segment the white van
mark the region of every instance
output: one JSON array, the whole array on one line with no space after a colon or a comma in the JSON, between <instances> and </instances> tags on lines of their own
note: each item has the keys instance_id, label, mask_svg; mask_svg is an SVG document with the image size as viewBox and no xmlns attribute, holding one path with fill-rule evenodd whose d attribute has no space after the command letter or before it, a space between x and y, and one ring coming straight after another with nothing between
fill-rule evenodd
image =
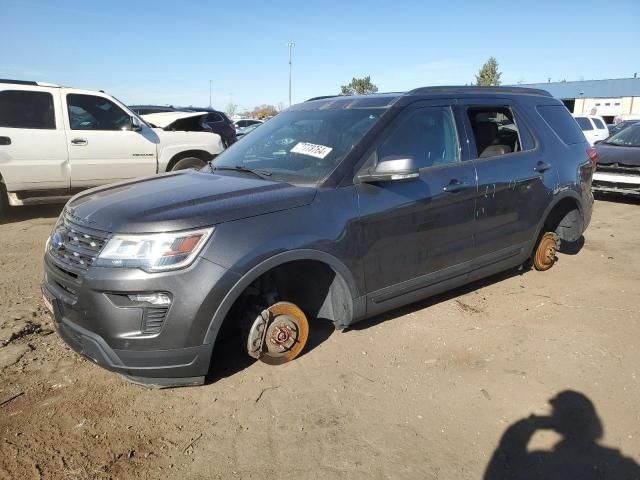
<instances>
[{"instance_id":1,"label":"white van","mask_svg":"<svg viewBox=\"0 0 640 480\"><path fill-rule=\"evenodd\" d=\"M608 138L609 134L609 130L603 118L599 116L582 114L573 114L575 119L584 133L585 137L592 147L597 142Z\"/></svg>"},{"instance_id":2,"label":"white van","mask_svg":"<svg viewBox=\"0 0 640 480\"><path fill-rule=\"evenodd\" d=\"M180 128L173 128L170 122L151 126L116 99L102 92L88 91L26 81L0 80L0 218L7 205L16 206L66 201L73 193L89 187L184 168L202 167L224 149L220 136L204 129L202 122L190 117L204 117L206 113L191 112L175 113L173 120L182 122Z\"/></svg>"}]
</instances>

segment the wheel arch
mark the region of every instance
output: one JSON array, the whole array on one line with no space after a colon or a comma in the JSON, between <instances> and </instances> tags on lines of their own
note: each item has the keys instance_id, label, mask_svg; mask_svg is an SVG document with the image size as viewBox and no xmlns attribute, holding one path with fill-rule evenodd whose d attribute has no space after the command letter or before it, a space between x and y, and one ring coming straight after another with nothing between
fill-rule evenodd
<instances>
[{"instance_id":1,"label":"wheel arch","mask_svg":"<svg viewBox=\"0 0 640 480\"><path fill-rule=\"evenodd\" d=\"M556 195L543 214L537 229L533 247L534 249L540 236L546 231L556 231L559 227L566 213L577 210L579 214L579 219L571 218L570 221L579 221L579 223L573 226L574 230L568 229L558 236L563 240L572 242L577 240L583 232L585 223L584 213L584 209L581 198L578 193L572 190L566 190Z\"/></svg>"},{"instance_id":2,"label":"wheel arch","mask_svg":"<svg viewBox=\"0 0 640 480\"><path fill-rule=\"evenodd\" d=\"M205 163L211 160L215 156L203 150L194 149L188 150L177 153L170 159L166 166L165 171L170 172L177 162L185 158L191 157L200 158Z\"/></svg>"},{"instance_id":3,"label":"wheel arch","mask_svg":"<svg viewBox=\"0 0 640 480\"><path fill-rule=\"evenodd\" d=\"M332 296L332 300L337 300L341 305L341 311L333 312L335 318L331 319L338 325L346 325L354 315L354 304L359 295L356 283L350 271L342 262L332 255L321 251L309 249L302 249L279 253L257 264L241 277L227 293L215 312L206 333L204 343L214 343L222 326L235 303L250 285L263 275L278 268L300 261L310 261L322 264L331 269L335 274L328 291L328 296Z\"/></svg>"}]
</instances>

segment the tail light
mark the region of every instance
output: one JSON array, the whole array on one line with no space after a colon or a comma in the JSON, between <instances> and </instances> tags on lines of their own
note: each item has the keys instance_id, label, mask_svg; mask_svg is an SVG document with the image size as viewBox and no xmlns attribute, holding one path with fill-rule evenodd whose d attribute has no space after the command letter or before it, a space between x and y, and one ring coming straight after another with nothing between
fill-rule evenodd
<instances>
[{"instance_id":1,"label":"tail light","mask_svg":"<svg viewBox=\"0 0 640 480\"><path fill-rule=\"evenodd\" d=\"M597 149L593 147L589 147L591 148L587 149L587 153L594 167L596 166L598 160L598 156Z\"/></svg>"},{"instance_id":2,"label":"tail light","mask_svg":"<svg viewBox=\"0 0 640 480\"><path fill-rule=\"evenodd\" d=\"M235 124L234 123L230 123L231 127L235 130L237 130L237 128Z\"/></svg>"}]
</instances>

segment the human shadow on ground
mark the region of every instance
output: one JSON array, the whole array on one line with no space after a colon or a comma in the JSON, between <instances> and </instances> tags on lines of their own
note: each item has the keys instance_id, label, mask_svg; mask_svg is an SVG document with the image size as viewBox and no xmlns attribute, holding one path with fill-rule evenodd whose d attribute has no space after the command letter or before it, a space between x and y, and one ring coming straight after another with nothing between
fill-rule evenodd
<instances>
[{"instance_id":1,"label":"human shadow on ground","mask_svg":"<svg viewBox=\"0 0 640 480\"><path fill-rule=\"evenodd\" d=\"M541 416L531 415L514 423L505 431L484 475L484 480L514 480L518 479L537 480L565 479L586 480L640 480L640 466L633 459L623 456L618 450L600 445L597 441L602 438L604 431L602 423L592 402L582 393L566 390L549 400L552 410L551 416ZM534 434L540 430L552 430L563 437L550 451L528 451L527 446Z\"/></svg>"}]
</instances>

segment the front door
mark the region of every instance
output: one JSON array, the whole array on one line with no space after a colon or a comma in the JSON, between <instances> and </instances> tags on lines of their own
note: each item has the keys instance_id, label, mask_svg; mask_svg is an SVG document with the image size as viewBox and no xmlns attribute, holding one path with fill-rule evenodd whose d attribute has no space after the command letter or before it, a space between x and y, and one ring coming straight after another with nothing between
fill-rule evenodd
<instances>
[{"instance_id":1,"label":"front door","mask_svg":"<svg viewBox=\"0 0 640 480\"><path fill-rule=\"evenodd\" d=\"M155 174L157 172L156 149L158 138L153 130L144 126L142 131L131 131L131 115L107 97L76 93L66 93L66 107L67 135L72 188L99 185L115 181Z\"/></svg>"},{"instance_id":2,"label":"front door","mask_svg":"<svg viewBox=\"0 0 640 480\"><path fill-rule=\"evenodd\" d=\"M476 187L474 164L466 159L461 147L461 134L457 128L453 108L449 105L434 105L423 107L410 107L374 147L364 168L385 157L413 157L420 168L420 178L411 180L382 182L375 184L358 184L360 219L365 247L364 256L365 279L368 296L368 313L375 313L413 300L464 281L473 253L473 230Z\"/></svg>"}]
</instances>

